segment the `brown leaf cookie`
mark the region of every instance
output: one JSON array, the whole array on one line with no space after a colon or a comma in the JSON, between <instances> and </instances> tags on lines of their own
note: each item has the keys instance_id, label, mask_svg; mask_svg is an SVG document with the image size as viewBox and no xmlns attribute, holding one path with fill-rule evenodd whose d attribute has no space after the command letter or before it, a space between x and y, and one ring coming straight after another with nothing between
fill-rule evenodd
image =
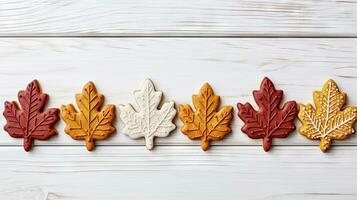
<instances>
[{"instance_id":1,"label":"brown leaf cookie","mask_svg":"<svg viewBox=\"0 0 357 200\"><path fill-rule=\"evenodd\" d=\"M279 107L282 100L283 92L282 90L276 90L271 80L265 77L261 83L260 90L256 91L253 91L253 94L255 101L259 107L258 111L255 110L250 103L243 104L239 103L237 106L239 111L238 115L243 121L245 123L241 130L248 135L251 139L263 139L263 148L266 152L270 150L272 138L284 138L288 136L290 132L294 131L296 127L295 128L294 121L298 115L297 105L295 101L290 101L285 103L281 110Z\"/></svg>"},{"instance_id":2,"label":"brown leaf cookie","mask_svg":"<svg viewBox=\"0 0 357 200\"><path fill-rule=\"evenodd\" d=\"M30 151L34 139L41 140L46 140L57 133L53 127L58 119L59 109L53 108L43 110L47 101L48 95L41 92L39 84L36 79L30 83L28 85L25 91L19 91L18 96L19 102L21 106L20 110L16 102L5 102L5 110L3 114L7 121L7 122L4 128L9 134L11 136L15 138L24 138L23 144L25 151Z\"/></svg>"}]
</instances>

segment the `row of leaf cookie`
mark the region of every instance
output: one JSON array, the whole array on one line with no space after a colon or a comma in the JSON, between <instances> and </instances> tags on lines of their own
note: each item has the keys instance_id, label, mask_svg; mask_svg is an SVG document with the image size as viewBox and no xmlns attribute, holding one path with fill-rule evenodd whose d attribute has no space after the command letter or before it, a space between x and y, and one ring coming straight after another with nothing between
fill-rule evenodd
<instances>
[{"instance_id":1,"label":"row of leaf cookie","mask_svg":"<svg viewBox=\"0 0 357 200\"><path fill-rule=\"evenodd\" d=\"M320 148L324 153L330 148L332 140L341 140L345 139L354 133L353 126L357 118L357 107L344 107L346 97L346 93L340 92L336 84L333 80L328 80L324 85L321 91L315 91L313 97L316 109L310 104L304 105L300 103L300 109L295 101L288 101L280 108L283 95L283 90L276 90L274 85L270 79L264 77L259 90L253 91L253 97L259 108L257 112L250 103L241 104L237 103L238 111L238 115L244 123L244 126L240 129L252 139L263 139L263 147L266 152L270 150L273 138L284 138L296 129L294 121L298 117L302 125L299 129L300 134L310 139L320 140ZM215 109L219 107L219 96L214 96L212 89L207 83L201 89L199 95L193 95L193 103L196 109L194 113L189 105L180 105L179 117L185 124L180 130L191 139L201 138L201 148L206 151L210 140L222 140L226 134L231 132L229 125L232 118L232 107L225 106L217 113Z\"/></svg>"},{"instance_id":2,"label":"row of leaf cookie","mask_svg":"<svg viewBox=\"0 0 357 200\"><path fill-rule=\"evenodd\" d=\"M18 93L18 99L21 106L21 110L15 101L11 102L5 101L5 110L3 114L7 121L4 128L13 138L24 138L23 143L25 151L30 151L34 140L46 140L56 134L54 127L59 118L60 109L55 108L51 108L44 110L48 95L41 92L38 80L30 82L25 90ZM88 82L84 87L81 93L75 95L76 103L80 112L76 110L75 106L71 104L61 106L61 118L66 122L65 132L76 140L85 140L87 149L90 151L94 149L95 145L95 140L103 140L116 131L113 122L115 118L115 106L111 104L105 106L101 108L104 100L104 96L98 93L93 82ZM177 127L171 122L176 114L173 102L165 103L159 111L157 107L161 100L162 92L155 90L151 80L146 80L143 89L134 92L135 97L139 107L139 111L136 111L131 105L125 106L120 106L122 120L127 124L124 132L133 138L141 137L145 137L147 149L153 148L153 137L156 136L162 137L166 136Z\"/></svg>"},{"instance_id":3,"label":"row of leaf cookie","mask_svg":"<svg viewBox=\"0 0 357 200\"><path fill-rule=\"evenodd\" d=\"M141 90L134 91L137 108L129 104L119 106L120 116L125 125L123 132L133 139L144 137L147 149L152 149L154 145L154 137L165 137L177 127L172 121L177 113L174 107L174 102L166 102L158 109L162 96L162 91L156 91L153 84L150 80L146 80ZM36 80L28 84L26 91L19 91L18 98L21 106L20 110L16 102L5 102L5 108L4 115L7 121L4 129L13 137L18 138L24 138L24 149L28 152L31 148L34 139L46 140L57 133L53 127L58 119L59 109L55 108L43 110L48 96L41 92L39 84ZM89 151L93 150L95 146L95 140L103 140L116 131L113 123L115 116L115 106L110 104L105 106L101 109L104 100L104 96L98 93L93 83L89 82L84 87L81 93L75 95L76 103L80 112L76 110L75 106L71 104L61 107L61 116L66 124L65 132L76 140L85 140L86 146ZM231 132L229 125L232 118L232 112L233 108L229 106L224 107L220 112L216 113L216 109L219 105L219 96L214 96L211 87L206 83L202 88L199 95L193 95L193 102L197 111L194 113L188 105L184 106L180 106L181 111L180 116L185 123L182 130L190 139L202 138L202 148L207 151L210 140L220 140L227 134Z\"/></svg>"},{"instance_id":4,"label":"row of leaf cookie","mask_svg":"<svg viewBox=\"0 0 357 200\"><path fill-rule=\"evenodd\" d=\"M289 101L281 108L279 107L283 94L283 90L276 90L273 84L268 78L264 78L261 84L259 91L254 91L253 95L256 102L259 107L259 111L255 111L249 103L243 104L238 103L237 107L239 111L238 115L245 123L241 130L251 138L256 139L263 138L263 147L265 151L269 151L272 138L284 138L288 136L290 132L295 130L294 120L297 116L302 125L298 130L300 134L309 139L316 140L320 140L320 147L321 151L326 152L330 147L333 140L343 140L347 138L355 132L353 126L357 118L357 107L350 106L344 107L347 94L339 91L336 83L332 80L328 80L323 86L321 91L314 91L313 98L316 109L310 104L300 104L298 109L296 101Z\"/></svg>"},{"instance_id":5,"label":"row of leaf cookie","mask_svg":"<svg viewBox=\"0 0 357 200\"><path fill-rule=\"evenodd\" d=\"M124 122L125 126L123 130L122 130L125 134L134 139L144 137L147 149L152 149L154 145L154 137L165 137L177 127L172 122L176 114L176 111L174 107L174 102L167 102L162 105L161 109L158 109L162 96L162 91L156 91L152 83L148 78L145 82L141 90L134 91L134 96L138 107L135 109L131 104L119 106L121 120ZM66 133L76 140L85 140L87 148L90 152L94 147L94 140L104 140L112 133L116 131L112 124L114 119L115 113L114 105L107 105L100 111L100 107L103 102L103 95L97 93L94 84L90 82L84 88L81 94L76 94L76 99L80 112L78 113L72 104L66 106L62 106L62 112L61 116L67 125L65 129Z\"/></svg>"},{"instance_id":6,"label":"row of leaf cookie","mask_svg":"<svg viewBox=\"0 0 357 200\"><path fill-rule=\"evenodd\" d=\"M314 99L316 106L316 111L310 104L306 106L300 105L299 119L303 122L299 132L311 139L320 139L321 150L325 152L330 145L332 139L344 139L354 132L352 126L356 119L356 107L349 107L341 111L345 100L345 94L338 91L336 84L330 79L323 88L322 92L314 92ZM253 139L262 138L264 150L269 151L273 137L282 138L287 137L295 128L294 121L298 114L298 109L295 101L287 102L281 110L279 107L283 94L282 90L276 90L273 83L266 77L262 83L259 91L254 91L253 96L259 107L259 111L255 111L249 103L243 104L238 103L239 116L245 123L241 130ZM152 149L154 137L166 137L176 126L171 122L176 114L173 102L164 103L160 110L158 107L161 100L162 91L155 91L152 81L146 80L142 89L134 92L135 99L138 107L137 109L130 105L119 105L120 117L125 125L123 132L132 138L144 137L147 149ZM12 137L24 137L24 147L26 151L30 150L32 143L34 139L46 140L56 133L52 125L57 121L59 110L53 109L42 111L48 95L41 93L37 80L28 85L26 91L20 91L18 97L23 110L18 109L16 102L6 102L4 115L7 120L5 129ZM116 131L112 123L115 116L115 105L108 105L100 109L104 99L103 95L98 94L93 83L89 82L83 89L82 93L76 95L76 101L80 112L77 112L73 105L62 106L61 115L66 124L65 132L75 140L85 140L88 151L94 149L94 140L103 140ZM229 126L233 117L232 113L233 109L231 106L225 106L218 112L220 97L214 95L213 91L209 84L205 84L201 89L198 95L193 95L192 100L196 110L195 113L189 105L179 105L179 117L185 124L180 130L191 139L201 139L201 146L203 150L208 150L210 140L221 140L232 131Z\"/></svg>"}]
</instances>

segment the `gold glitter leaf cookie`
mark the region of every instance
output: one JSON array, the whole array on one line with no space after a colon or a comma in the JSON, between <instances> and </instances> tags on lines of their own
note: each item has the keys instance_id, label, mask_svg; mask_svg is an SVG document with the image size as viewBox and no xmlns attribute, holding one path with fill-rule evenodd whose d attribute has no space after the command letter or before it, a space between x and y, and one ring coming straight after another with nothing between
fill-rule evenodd
<instances>
[{"instance_id":1,"label":"gold glitter leaf cookie","mask_svg":"<svg viewBox=\"0 0 357 200\"><path fill-rule=\"evenodd\" d=\"M357 118L357 107L347 107L343 108L346 100L346 93L340 92L336 84L333 80L328 80L324 85L321 91L315 91L313 95L314 102L316 109L310 104L304 105L300 105L300 109L298 117L302 124L302 125L299 129L299 133L310 139L316 140L320 140L320 149L325 153L330 147L332 140L341 140L345 139L355 132L353 125Z\"/></svg>"},{"instance_id":2,"label":"gold glitter leaf cookie","mask_svg":"<svg viewBox=\"0 0 357 200\"><path fill-rule=\"evenodd\" d=\"M86 140L86 146L88 151L92 151L95 146L95 140L103 140L107 138L111 133L115 132L115 128L113 127L113 123L115 116L115 109L114 105L107 105L100 109L104 101L104 96L98 93L95 86L92 82L88 82L84 87L82 93L76 95L76 101L80 112L77 112L72 104L66 105L68 106L63 105L61 109L62 110L61 115L66 124L65 132L69 135L76 140Z\"/></svg>"}]
</instances>

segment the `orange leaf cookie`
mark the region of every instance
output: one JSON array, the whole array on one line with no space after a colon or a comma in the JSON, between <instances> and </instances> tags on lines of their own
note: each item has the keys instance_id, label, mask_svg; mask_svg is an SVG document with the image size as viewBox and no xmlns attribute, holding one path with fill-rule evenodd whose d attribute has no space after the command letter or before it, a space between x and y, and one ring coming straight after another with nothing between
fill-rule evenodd
<instances>
[{"instance_id":1,"label":"orange leaf cookie","mask_svg":"<svg viewBox=\"0 0 357 200\"><path fill-rule=\"evenodd\" d=\"M97 92L94 83L90 82L85 85L81 94L76 94L76 101L80 111L78 113L72 104L65 106L63 105L61 109L62 110L61 115L66 124L65 132L69 135L76 140L85 140L88 151L94 150L95 143L94 145L95 140L102 140L106 139L109 135L115 132L115 128L113 127L113 123L115 116L115 105L106 105L101 111L100 108L104 100L104 96L98 93Z\"/></svg>"},{"instance_id":2,"label":"orange leaf cookie","mask_svg":"<svg viewBox=\"0 0 357 200\"><path fill-rule=\"evenodd\" d=\"M299 129L299 133L310 139L320 140L320 147L321 151L326 152L330 147L332 140L343 140L355 132L353 125L357 118L357 107L343 107L346 100L346 93L340 92L336 84L333 80L328 80L324 85L321 91L315 91L313 95L314 102L316 109L310 104L304 105L300 104L300 110L298 117L302 124L302 125Z\"/></svg>"},{"instance_id":3,"label":"orange leaf cookie","mask_svg":"<svg viewBox=\"0 0 357 200\"><path fill-rule=\"evenodd\" d=\"M183 121L184 125L180 130L191 139L201 139L201 147L205 152L209 147L209 143L211 140L216 141L222 140L227 134L231 133L231 129L229 126L231 122L232 118L232 113L233 109L232 106L224 106L221 110L217 112L220 102L220 96L215 96L211 87L207 82L201 89L198 95L193 95L192 98L194 106L196 110L194 113L190 105L179 105L179 118Z\"/></svg>"}]
</instances>

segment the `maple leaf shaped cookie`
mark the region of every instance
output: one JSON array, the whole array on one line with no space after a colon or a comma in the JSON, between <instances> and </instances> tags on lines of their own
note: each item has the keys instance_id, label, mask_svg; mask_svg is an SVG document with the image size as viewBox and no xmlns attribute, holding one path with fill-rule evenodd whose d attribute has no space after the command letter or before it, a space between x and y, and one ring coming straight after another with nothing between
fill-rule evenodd
<instances>
[{"instance_id":1,"label":"maple leaf shaped cookie","mask_svg":"<svg viewBox=\"0 0 357 200\"><path fill-rule=\"evenodd\" d=\"M282 109L279 108L282 98L283 94L283 90L276 90L271 80L265 77L262 82L259 91L253 91L253 95L256 102L259 107L259 111L254 110L254 108L248 103L244 104L238 103L237 107L239 111L238 116L242 119L245 124L242 128L242 131L247 134L250 138L255 139L263 139L263 148L265 151L269 151L271 146L271 141L273 137L280 138L284 138L288 136L290 132L294 131L296 127L295 128L294 121L298 115L297 105L295 101L290 101L284 104Z\"/></svg>"},{"instance_id":2,"label":"maple leaf shaped cookie","mask_svg":"<svg viewBox=\"0 0 357 200\"><path fill-rule=\"evenodd\" d=\"M105 106L101 111L100 108L104 101L104 95L97 93L95 86L92 82L88 82L84 87L81 94L76 94L76 102L79 108L80 112L77 112L73 105L71 104L61 107L61 115L66 124L65 132L69 135L76 140L86 140L86 146L88 151L92 151L95 146L95 140L103 140L107 138L110 134L114 133L116 129L113 127L113 123L115 116L115 106L110 104Z\"/></svg>"},{"instance_id":3,"label":"maple leaf shaped cookie","mask_svg":"<svg viewBox=\"0 0 357 200\"><path fill-rule=\"evenodd\" d=\"M200 90L199 95L193 95L192 98L193 102L196 112L193 111L190 105L179 105L179 116L184 124L181 131L191 139L201 139L201 146L202 150L206 151L209 147L209 143L211 140L216 141L222 140L227 134L231 133L231 129L229 126L231 122L232 118L232 114L233 108L230 106L224 106L220 111L216 111L219 106L220 102L220 96L215 96L211 87L207 82Z\"/></svg>"},{"instance_id":4,"label":"maple leaf shaped cookie","mask_svg":"<svg viewBox=\"0 0 357 200\"><path fill-rule=\"evenodd\" d=\"M299 119L303 125L299 129L299 133L310 139L316 140L320 140L320 148L322 152L326 152L330 147L332 140L341 140L345 139L355 132L352 125L356 122L357 114L357 107L349 107L343 108L346 100L346 93L340 92L336 84L333 80L328 80L324 85L321 91L314 91L313 97L316 109L310 104L304 105L300 105Z\"/></svg>"},{"instance_id":5,"label":"maple leaf shaped cookie","mask_svg":"<svg viewBox=\"0 0 357 200\"><path fill-rule=\"evenodd\" d=\"M146 79L141 90L134 91L135 100L139 108L135 109L131 104L125 105L120 105L119 107L121 120L124 122L125 126L123 132L130 137L134 139L144 137L145 139L146 148L150 151L154 145L154 137L164 137L168 136L170 132L176 128L175 124L172 121L176 114L176 111L174 107L174 102L167 102L162 105L160 109L157 109L160 103L162 96L162 91L156 91L153 84L151 80Z\"/></svg>"},{"instance_id":6,"label":"maple leaf shaped cookie","mask_svg":"<svg viewBox=\"0 0 357 200\"><path fill-rule=\"evenodd\" d=\"M21 107L21 111L16 102L5 102L5 110L3 114L7 121L7 122L4 128L9 134L11 136L15 138L24 138L23 144L25 151L30 151L34 139L42 140L46 140L57 133L53 127L58 119L59 109L53 108L43 110L49 95L42 93L38 82L35 80L29 83L25 91L21 91L18 93L18 97Z\"/></svg>"}]
</instances>

